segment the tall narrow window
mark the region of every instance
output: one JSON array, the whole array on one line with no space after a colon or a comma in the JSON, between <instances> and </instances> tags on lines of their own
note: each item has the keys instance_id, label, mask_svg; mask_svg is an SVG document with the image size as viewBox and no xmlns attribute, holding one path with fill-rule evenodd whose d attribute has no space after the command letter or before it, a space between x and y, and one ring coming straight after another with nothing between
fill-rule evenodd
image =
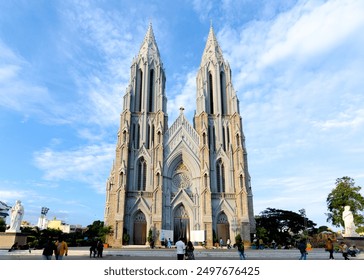
<instances>
[{"instance_id":1,"label":"tall narrow window","mask_svg":"<svg viewBox=\"0 0 364 280\"><path fill-rule=\"evenodd\" d=\"M150 145L150 124L148 124L147 128L146 143L146 148L149 149Z\"/></svg>"},{"instance_id":2,"label":"tall narrow window","mask_svg":"<svg viewBox=\"0 0 364 280\"><path fill-rule=\"evenodd\" d=\"M120 189L117 194L117 213L119 213L120 207Z\"/></svg>"},{"instance_id":3,"label":"tall narrow window","mask_svg":"<svg viewBox=\"0 0 364 280\"><path fill-rule=\"evenodd\" d=\"M240 189L243 189L243 177L241 174L239 178L240 180Z\"/></svg>"},{"instance_id":4,"label":"tall narrow window","mask_svg":"<svg viewBox=\"0 0 364 280\"><path fill-rule=\"evenodd\" d=\"M220 88L221 106L221 113L222 115L226 114L226 85L225 74L224 72L220 72Z\"/></svg>"},{"instance_id":5,"label":"tall narrow window","mask_svg":"<svg viewBox=\"0 0 364 280\"><path fill-rule=\"evenodd\" d=\"M142 103L143 97L142 98L143 86L143 73L141 69L138 69L137 76L137 88L136 107L136 111L138 111L140 112L142 107Z\"/></svg>"},{"instance_id":6,"label":"tall narrow window","mask_svg":"<svg viewBox=\"0 0 364 280\"><path fill-rule=\"evenodd\" d=\"M214 152L216 149L216 130L214 126L212 126L213 136L213 143L212 144Z\"/></svg>"},{"instance_id":7,"label":"tall narrow window","mask_svg":"<svg viewBox=\"0 0 364 280\"><path fill-rule=\"evenodd\" d=\"M230 135L229 126L227 126L227 144L229 148L230 142Z\"/></svg>"},{"instance_id":8,"label":"tall narrow window","mask_svg":"<svg viewBox=\"0 0 364 280\"><path fill-rule=\"evenodd\" d=\"M150 146L151 148L154 143L154 140L155 128L153 124L152 126L152 130L150 138Z\"/></svg>"},{"instance_id":9,"label":"tall narrow window","mask_svg":"<svg viewBox=\"0 0 364 280\"><path fill-rule=\"evenodd\" d=\"M222 133L223 143L223 148L225 152L226 150L226 145L225 132L225 128L223 125L222 129Z\"/></svg>"},{"instance_id":10,"label":"tall narrow window","mask_svg":"<svg viewBox=\"0 0 364 280\"><path fill-rule=\"evenodd\" d=\"M225 192L225 175L224 166L221 159L219 159L216 165L216 174L217 188L217 192Z\"/></svg>"},{"instance_id":11,"label":"tall narrow window","mask_svg":"<svg viewBox=\"0 0 364 280\"><path fill-rule=\"evenodd\" d=\"M154 70L152 69L150 70L149 89L149 102L148 111L151 112L153 111L153 107L154 93Z\"/></svg>"},{"instance_id":12,"label":"tall narrow window","mask_svg":"<svg viewBox=\"0 0 364 280\"><path fill-rule=\"evenodd\" d=\"M210 110L210 114L214 114L214 110L213 89L213 81L211 73L209 73L209 92Z\"/></svg>"},{"instance_id":13,"label":"tall narrow window","mask_svg":"<svg viewBox=\"0 0 364 280\"><path fill-rule=\"evenodd\" d=\"M130 133L131 138L130 141L132 144L133 146L135 139L135 125L134 123L131 127L131 135Z\"/></svg>"},{"instance_id":14,"label":"tall narrow window","mask_svg":"<svg viewBox=\"0 0 364 280\"><path fill-rule=\"evenodd\" d=\"M140 145L140 124L137 125L136 138L136 148L139 149Z\"/></svg>"},{"instance_id":15,"label":"tall narrow window","mask_svg":"<svg viewBox=\"0 0 364 280\"><path fill-rule=\"evenodd\" d=\"M145 159L142 157L141 157L138 162L138 179L137 177L138 183L138 190L143 191L147 190L146 189L146 174L147 168Z\"/></svg>"},{"instance_id":16,"label":"tall narrow window","mask_svg":"<svg viewBox=\"0 0 364 280\"><path fill-rule=\"evenodd\" d=\"M238 148L240 145L240 138L238 133L236 136L236 141L237 143L236 144Z\"/></svg>"}]
</instances>

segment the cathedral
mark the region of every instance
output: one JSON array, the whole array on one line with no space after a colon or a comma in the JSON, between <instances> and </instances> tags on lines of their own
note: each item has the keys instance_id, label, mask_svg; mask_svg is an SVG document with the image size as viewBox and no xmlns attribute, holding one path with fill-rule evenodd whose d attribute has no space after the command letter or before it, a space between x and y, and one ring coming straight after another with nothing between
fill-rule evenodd
<instances>
[{"instance_id":1,"label":"cathedral","mask_svg":"<svg viewBox=\"0 0 364 280\"><path fill-rule=\"evenodd\" d=\"M204 242L208 248L222 238L225 243L228 238L234 243L235 237L239 234L244 242L249 242L255 232L255 223L253 209L253 200L242 121L239 111L239 101L232 84L232 73L228 62L224 60L222 51L211 26L196 78L196 108L192 125L186 117L181 107L178 118L168 127L167 102L165 89L166 81L165 72L151 24L148 29L138 54L133 60L130 70L130 80L124 96L114 160L106 186L105 225L112 227L106 242L113 247L120 247L124 244L134 245L145 244L152 238L157 246L169 239L175 243L180 237L196 242Z\"/></svg>"}]
</instances>

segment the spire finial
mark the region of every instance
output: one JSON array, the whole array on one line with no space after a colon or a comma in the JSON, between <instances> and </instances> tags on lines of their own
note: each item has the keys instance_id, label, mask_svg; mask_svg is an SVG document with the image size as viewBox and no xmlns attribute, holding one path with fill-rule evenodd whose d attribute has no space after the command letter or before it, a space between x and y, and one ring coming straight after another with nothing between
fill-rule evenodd
<instances>
[{"instance_id":1,"label":"spire finial","mask_svg":"<svg viewBox=\"0 0 364 280\"><path fill-rule=\"evenodd\" d=\"M180 108L180 114L183 114L184 108L182 105Z\"/></svg>"}]
</instances>

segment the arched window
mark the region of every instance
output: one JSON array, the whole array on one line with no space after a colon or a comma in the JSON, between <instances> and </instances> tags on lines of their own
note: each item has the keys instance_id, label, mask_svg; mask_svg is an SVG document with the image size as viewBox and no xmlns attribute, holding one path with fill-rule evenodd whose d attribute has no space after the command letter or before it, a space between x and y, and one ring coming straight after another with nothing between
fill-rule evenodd
<instances>
[{"instance_id":1,"label":"arched window","mask_svg":"<svg viewBox=\"0 0 364 280\"><path fill-rule=\"evenodd\" d=\"M225 192L225 178L224 165L221 159L219 159L216 164L216 174L217 188L217 192Z\"/></svg>"},{"instance_id":2,"label":"arched window","mask_svg":"<svg viewBox=\"0 0 364 280\"><path fill-rule=\"evenodd\" d=\"M147 190L146 189L146 177L147 167L145 159L142 157L141 157L138 162L138 174L137 172L138 178L137 177L138 183L138 190L143 191Z\"/></svg>"},{"instance_id":3,"label":"arched window","mask_svg":"<svg viewBox=\"0 0 364 280\"><path fill-rule=\"evenodd\" d=\"M243 189L243 177L241 174L239 178L240 180L240 188Z\"/></svg>"}]
</instances>

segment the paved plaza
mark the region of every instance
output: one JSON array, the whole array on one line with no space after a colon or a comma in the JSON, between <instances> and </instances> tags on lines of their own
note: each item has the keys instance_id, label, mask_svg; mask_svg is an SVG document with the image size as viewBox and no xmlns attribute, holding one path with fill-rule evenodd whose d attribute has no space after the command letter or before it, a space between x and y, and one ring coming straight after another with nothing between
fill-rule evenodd
<instances>
[{"instance_id":1,"label":"paved plaza","mask_svg":"<svg viewBox=\"0 0 364 280\"><path fill-rule=\"evenodd\" d=\"M94 261L111 260L176 260L176 250L172 248L172 249L159 248L153 249L142 247L125 246L121 249L108 248L104 250L102 259L94 258L89 258L89 247L79 247L69 248L69 252L67 257L64 257L64 260L90 260ZM245 251L247 260L298 260L300 256L299 250L295 249L291 249L287 250L283 249L277 250L268 249L262 250L248 249ZM195 256L196 260L239 260L237 249L213 249L195 248ZM31 253L27 250L18 250L10 252L6 250L0 250L0 260L42 260L42 250L32 250ZM328 260L329 254L322 248L314 248L307 256L307 260ZM362 253L357 255L357 257L351 257L350 260L364 260L364 253ZM334 253L335 260L343 260L342 253Z\"/></svg>"}]
</instances>

